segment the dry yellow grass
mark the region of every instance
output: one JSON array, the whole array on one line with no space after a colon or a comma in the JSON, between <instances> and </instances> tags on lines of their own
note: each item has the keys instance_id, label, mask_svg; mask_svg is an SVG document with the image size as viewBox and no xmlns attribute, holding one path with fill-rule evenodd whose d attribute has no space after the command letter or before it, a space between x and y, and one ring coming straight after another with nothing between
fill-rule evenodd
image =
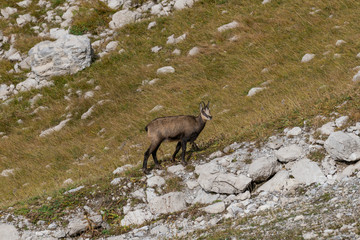
<instances>
[{"instance_id":1,"label":"dry yellow grass","mask_svg":"<svg viewBox=\"0 0 360 240\"><path fill-rule=\"evenodd\" d=\"M21 101L15 101L6 106L1 106L0 129L10 137L0 141L0 170L15 169L15 175L0 180L0 201L3 206L22 199L59 188L65 179L70 178L77 181L95 179L126 163L137 164L141 162L148 143L144 129L145 125L155 117L183 114L197 114L199 101L210 100L213 121L209 122L197 141L204 145L211 142L210 151L236 140L247 140L262 139L290 125L301 125L304 120L336 110L335 106L346 100L350 100L346 109L354 119L359 119L359 85L350 81L355 72L351 69L359 64L356 57L359 47L358 2L353 0L326 2L314 2L309 0L285 1L274 1L264 6L258 1L219 1L201 0L191 9L178 12L171 16L158 19L156 28L145 30L150 20L130 25L118 31L119 49L124 48L125 52L121 54L115 52L94 63L87 69L75 75L54 78L57 87L25 93ZM67 83L74 92L80 89L84 92L95 87L85 82L93 78L101 88L91 100L85 100L73 93L70 103L63 99L68 90ZM59 123L70 112L73 118L66 127L58 132L43 138L39 137L40 132ZM44 96L38 104L50 108L33 116L27 100L37 92ZM185 41L176 45L165 45L167 37L173 34L179 36L186 32L188 36ZM270 80L269 88L250 98L246 96L248 90ZM111 100L97 107L89 119L81 121L80 116L99 100ZM237 20L240 24L239 28L220 33L216 30L219 26ZM157 76L156 69L171 64L177 71L173 74ZM173 151L174 144L168 143L161 146L159 153L160 159ZM313 53L317 56L309 63L300 63L304 53ZM144 79L161 78L154 86L140 86ZM194 46L200 47L202 53L193 57L187 56L187 52ZM148 113L157 104L163 105L165 109L155 113ZM152 53L150 48L157 45L164 48L157 54ZM339 38L348 42L339 48L334 45ZM183 53L177 57L170 53L177 47ZM227 40L234 35L240 36L234 43ZM334 59L334 53L342 54L340 59ZM312 16L313 8L322 10ZM268 73L260 73L264 67L269 69ZM80 159L85 154L89 154L88 158ZM23 124L15 123L22 118ZM137 93L139 86L143 91Z\"/></svg>"}]
</instances>

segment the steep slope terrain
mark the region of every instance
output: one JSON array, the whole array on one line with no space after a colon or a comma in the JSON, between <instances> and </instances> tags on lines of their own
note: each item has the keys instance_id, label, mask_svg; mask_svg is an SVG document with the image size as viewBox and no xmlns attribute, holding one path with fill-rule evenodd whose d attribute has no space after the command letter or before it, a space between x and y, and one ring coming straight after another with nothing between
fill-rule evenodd
<instances>
[{"instance_id":1,"label":"steep slope terrain","mask_svg":"<svg viewBox=\"0 0 360 240\"><path fill-rule=\"evenodd\" d=\"M292 221L291 204L320 199L328 210L334 201L340 207L342 202L355 211L359 205L348 201L346 194L357 190L358 166L353 165L358 161L359 111L359 43L358 2L353 0L331 2L295 1L182 1L114 1L38 0L12 1L0 0L1 17L0 48L0 200L3 207L2 219L16 224L24 238L48 228L42 236L60 237L85 235L98 237L129 232L122 237L188 237L198 231L206 237L207 226L216 225L228 230L228 218L240 218L231 234L255 237L247 230L264 225L271 234L287 237L292 236L287 228L271 229L274 225L260 224L270 218L254 210L261 206L280 222ZM144 177L140 170L141 161L148 144L144 126L155 117L184 114L198 114L198 103L209 100L213 117L197 140L201 151L190 152L190 166L166 171L155 171L153 176ZM257 185L267 180L281 169L289 172L289 187L278 195L254 194ZM302 238L307 231L315 237L327 230L330 236L339 236L345 231L336 231L336 224L330 228L306 229L307 213L327 214L305 206L295 214L302 214L303 228L293 230ZM294 173L292 161L320 170L320 179L300 181ZM153 198L159 201L156 205L167 205L160 199L162 195L184 193L173 198L186 200L163 212L150 204ZM250 165L263 157L265 162L277 163L267 175L258 177L251 174ZM169 160L175 145L170 143L162 145L158 153L164 169L171 166ZM347 230L356 234L343 237L355 238L359 233L358 216L344 217ZM201 211L201 206L215 202L220 215L212 219ZM216 162L211 176L201 175L201 166L215 158ZM127 164L132 165L118 178L113 179L112 171ZM216 185L219 177L233 187ZM128 225L144 225L144 232ZM235 214L231 215L233 200L237 202ZM192 222L185 226L174 224L185 220ZM228 234L220 232L213 232L220 239ZM188 199L191 194L207 201ZM329 135L341 130L346 136ZM296 200L280 200L289 194ZM75 224L81 225L79 232L72 229ZM335 148L349 148L346 154ZM352 169L341 175L349 163ZM348 216L346 210L340 209L341 216ZM82 224L84 209L88 220ZM173 215L173 211L182 211L181 216ZM194 225L190 232L181 229ZM215 185L201 184L214 181ZM132 216L143 221L135 222ZM329 137L330 145L324 143Z\"/></svg>"}]
</instances>

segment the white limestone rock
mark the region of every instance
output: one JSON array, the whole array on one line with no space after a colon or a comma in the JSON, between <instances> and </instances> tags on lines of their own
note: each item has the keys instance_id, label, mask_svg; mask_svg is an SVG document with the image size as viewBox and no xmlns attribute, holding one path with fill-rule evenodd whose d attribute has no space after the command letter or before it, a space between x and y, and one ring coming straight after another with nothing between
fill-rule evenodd
<instances>
[{"instance_id":1,"label":"white limestone rock","mask_svg":"<svg viewBox=\"0 0 360 240\"><path fill-rule=\"evenodd\" d=\"M326 177L323 173L320 168L316 163L316 162L311 161L308 159L304 159L297 161L291 168L292 175L293 175L298 182L307 184L308 185L312 183L322 183L326 182L327 178Z\"/></svg>"},{"instance_id":2,"label":"white limestone rock","mask_svg":"<svg viewBox=\"0 0 360 240\"><path fill-rule=\"evenodd\" d=\"M280 162L284 162L285 163L296 160L302 156L303 152L302 148L294 144L289 146L288 146L280 148L280 149L275 151L275 155Z\"/></svg>"},{"instance_id":3,"label":"white limestone rock","mask_svg":"<svg viewBox=\"0 0 360 240\"><path fill-rule=\"evenodd\" d=\"M281 169L281 164L278 162L276 157L264 157L257 159L250 164L248 172L249 176L253 181L257 182L261 182L265 181L272 176Z\"/></svg>"},{"instance_id":4,"label":"white limestone rock","mask_svg":"<svg viewBox=\"0 0 360 240\"><path fill-rule=\"evenodd\" d=\"M0 10L1 13L4 18L7 19L9 18L9 16L17 12L17 9L15 8L10 7L6 7L6 8Z\"/></svg>"},{"instance_id":5,"label":"white limestone rock","mask_svg":"<svg viewBox=\"0 0 360 240\"><path fill-rule=\"evenodd\" d=\"M0 175L4 177L8 177L12 175L14 175L15 170L13 169L6 169L2 171Z\"/></svg>"},{"instance_id":6,"label":"white limestone rock","mask_svg":"<svg viewBox=\"0 0 360 240\"><path fill-rule=\"evenodd\" d=\"M4 223L0 223L0 239L3 240L16 240L20 239L20 236L18 230L13 225Z\"/></svg>"},{"instance_id":7,"label":"white limestone rock","mask_svg":"<svg viewBox=\"0 0 360 240\"><path fill-rule=\"evenodd\" d=\"M158 105L156 106L152 109L148 112L150 113L155 112L162 110L164 107L162 105Z\"/></svg>"},{"instance_id":8,"label":"white limestone rock","mask_svg":"<svg viewBox=\"0 0 360 240\"><path fill-rule=\"evenodd\" d=\"M338 46L340 46L346 43L346 41L342 40L337 40L335 45Z\"/></svg>"},{"instance_id":9,"label":"white limestone rock","mask_svg":"<svg viewBox=\"0 0 360 240\"><path fill-rule=\"evenodd\" d=\"M239 26L239 23L237 21L233 21L233 22L223 25L217 28L218 32L223 32L230 29L233 29Z\"/></svg>"},{"instance_id":10,"label":"white limestone rock","mask_svg":"<svg viewBox=\"0 0 360 240\"><path fill-rule=\"evenodd\" d=\"M334 122L329 122L325 124L321 127L317 129L321 134L325 135L329 135L335 131L335 126Z\"/></svg>"},{"instance_id":11,"label":"white limestone rock","mask_svg":"<svg viewBox=\"0 0 360 240\"><path fill-rule=\"evenodd\" d=\"M263 192L261 191L268 192L278 192L290 190L296 187L299 183L297 180L289 178L289 172L285 170L280 170L282 171L277 172L272 178L259 187L256 191L257 192Z\"/></svg>"},{"instance_id":12,"label":"white limestone rock","mask_svg":"<svg viewBox=\"0 0 360 240\"><path fill-rule=\"evenodd\" d=\"M342 116L338 118L335 120L335 123L336 127L340 128L345 126L349 119L349 117L347 116Z\"/></svg>"},{"instance_id":13,"label":"white limestone rock","mask_svg":"<svg viewBox=\"0 0 360 240\"><path fill-rule=\"evenodd\" d=\"M324 146L326 150L333 158L337 160L341 160L350 162L352 161L350 157L353 153L359 152L360 146L360 137L354 134L350 133L345 133L341 131L338 131L331 134L330 135L326 141L325 140Z\"/></svg>"},{"instance_id":14,"label":"white limestone rock","mask_svg":"<svg viewBox=\"0 0 360 240\"><path fill-rule=\"evenodd\" d=\"M186 195L184 193L180 192L172 192L162 196L156 197L150 200L149 203L150 211L154 214L165 214L184 210L186 207L186 203L185 199Z\"/></svg>"},{"instance_id":15,"label":"white limestone rock","mask_svg":"<svg viewBox=\"0 0 360 240\"><path fill-rule=\"evenodd\" d=\"M118 41L113 41L109 42L106 46L106 51L108 52L115 51L119 43Z\"/></svg>"},{"instance_id":16,"label":"white limestone rock","mask_svg":"<svg viewBox=\"0 0 360 240\"><path fill-rule=\"evenodd\" d=\"M315 56L315 54L312 54L308 53L303 56L301 61L302 63L306 63L312 60Z\"/></svg>"},{"instance_id":17,"label":"white limestone rock","mask_svg":"<svg viewBox=\"0 0 360 240\"><path fill-rule=\"evenodd\" d=\"M185 167L183 165L179 164L177 165L171 166L167 168L167 171L173 174L180 175L178 174L183 174L185 171Z\"/></svg>"},{"instance_id":18,"label":"white limestone rock","mask_svg":"<svg viewBox=\"0 0 360 240\"><path fill-rule=\"evenodd\" d=\"M221 212L225 211L225 206L224 202L219 202L215 203L211 205L207 206L201 209L204 211L208 213L215 214L221 213Z\"/></svg>"},{"instance_id":19,"label":"white limestone rock","mask_svg":"<svg viewBox=\"0 0 360 240\"><path fill-rule=\"evenodd\" d=\"M203 189L199 189L196 194L194 200L193 198L192 204L198 203L203 204L208 204L212 203L217 200L219 199L220 195L218 194L213 194L205 192Z\"/></svg>"},{"instance_id":20,"label":"white limestone rock","mask_svg":"<svg viewBox=\"0 0 360 240\"><path fill-rule=\"evenodd\" d=\"M89 66L90 66L92 58L92 51L89 38L85 36L77 36L68 34L53 42L49 41L44 41L37 44L29 51L30 62L31 64L31 69L36 75L45 77L46 76L50 76L68 74L73 74Z\"/></svg>"},{"instance_id":21,"label":"white limestone rock","mask_svg":"<svg viewBox=\"0 0 360 240\"><path fill-rule=\"evenodd\" d=\"M69 119L66 119L62 121L57 125L41 132L39 136L42 137L44 137L54 132L60 131L64 126L65 128L66 123L70 121L71 119L72 118L67 118Z\"/></svg>"},{"instance_id":22,"label":"white limestone rock","mask_svg":"<svg viewBox=\"0 0 360 240\"><path fill-rule=\"evenodd\" d=\"M189 51L188 55L190 56L194 56L200 53L200 49L198 47L194 47Z\"/></svg>"},{"instance_id":23,"label":"white limestone rock","mask_svg":"<svg viewBox=\"0 0 360 240\"><path fill-rule=\"evenodd\" d=\"M121 226L140 225L148 221L152 220L154 216L148 211L144 209L137 209L139 210L131 211L125 215L125 216L121 221Z\"/></svg>"},{"instance_id":24,"label":"white limestone rock","mask_svg":"<svg viewBox=\"0 0 360 240\"><path fill-rule=\"evenodd\" d=\"M16 4L20 7L25 8L29 6L31 4L32 0L26 0L19 2Z\"/></svg>"},{"instance_id":25,"label":"white limestone rock","mask_svg":"<svg viewBox=\"0 0 360 240\"><path fill-rule=\"evenodd\" d=\"M168 37L166 44L176 44L181 42L185 40L187 35L185 32L184 34L176 38L175 39L175 35L174 34Z\"/></svg>"},{"instance_id":26,"label":"white limestone rock","mask_svg":"<svg viewBox=\"0 0 360 240\"><path fill-rule=\"evenodd\" d=\"M147 180L147 186L150 187L160 187L164 185L165 183L165 179L159 176L154 176L148 179Z\"/></svg>"},{"instance_id":27,"label":"white limestone rock","mask_svg":"<svg viewBox=\"0 0 360 240\"><path fill-rule=\"evenodd\" d=\"M18 26L22 26L29 22L34 20L35 21L37 20L29 14L25 14L23 15L19 15L17 19L16 20Z\"/></svg>"},{"instance_id":28,"label":"white limestone rock","mask_svg":"<svg viewBox=\"0 0 360 240\"><path fill-rule=\"evenodd\" d=\"M358 71L357 74L354 75L352 79L353 82L360 82L360 71Z\"/></svg>"},{"instance_id":29,"label":"white limestone rock","mask_svg":"<svg viewBox=\"0 0 360 240\"><path fill-rule=\"evenodd\" d=\"M288 137L291 136L297 136L301 134L302 133L302 129L299 127L295 127L293 128L286 133L286 134Z\"/></svg>"},{"instance_id":30,"label":"white limestone rock","mask_svg":"<svg viewBox=\"0 0 360 240\"><path fill-rule=\"evenodd\" d=\"M193 0L175 0L174 9L176 10L180 10L186 8L191 8L193 5L195 1Z\"/></svg>"},{"instance_id":31,"label":"white limestone rock","mask_svg":"<svg viewBox=\"0 0 360 240\"><path fill-rule=\"evenodd\" d=\"M65 30L66 29L56 28L52 28L49 30L50 38L57 39L59 39L65 37L68 33L69 35L69 31Z\"/></svg>"},{"instance_id":32,"label":"white limestone rock","mask_svg":"<svg viewBox=\"0 0 360 240\"><path fill-rule=\"evenodd\" d=\"M174 73L175 71L175 69L171 66L166 66L162 67L158 69L157 70L157 74L165 74Z\"/></svg>"},{"instance_id":33,"label":"white limestone rock","mask_svg":"<svg viewBox=\"0 0 360 240\"><path fill-rule=\"evenodd\" d=\"M108 7L112 9L116 9L115 10L120 8L124 3L126 1L122 0L108 0L107 3Z\"/></svg>"},{"instance_id":34,"label":"white limestone rock","mask_svg":"<svg viewBox=\"0 0 360 240\"><path fill-rule=\"evenodd\" d=\"M119 28L130 23L133 23L141 17L141 14L137 12L128 10L124 9L126 10L121 10L117 12L112 16L112 20L109 24L110 28L113 29Z\"/></svg>"},{"instance_id":35,"label":"white limestone rock","mask_svg":"<svg viewBox=\"0 0 360 240\"><path fill-rule=\"evenodd\" d=\"M253 96L259 92L264 90L266 88L262 87L253 87L255 88L251 88L248 93L247 95L248 97L252 97Z\"/></svg>"},{"instance_id":36,"label":"white limestone rock","mask_svg":"<svg viewBox=\"0 0 360 240\"><path fill-rule=\"evenodd\" d=\"M156 21L153 21L149 23L147 28L148 30L151 29L157 25Z\"/></svg>"}]
</instances>

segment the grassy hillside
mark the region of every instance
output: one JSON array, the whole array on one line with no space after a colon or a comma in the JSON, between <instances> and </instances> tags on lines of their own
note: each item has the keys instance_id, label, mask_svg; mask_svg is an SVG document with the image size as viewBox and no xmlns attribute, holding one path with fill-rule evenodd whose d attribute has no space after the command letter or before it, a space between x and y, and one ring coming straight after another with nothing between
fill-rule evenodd
<instances>
[{"instance_id":1,"label":"grassy hillside","mask_svg":"<svg viewBox=\"0 0 360 240\"><path fill-rule=\"evenodd\" d=\"M322 1L299 0L291 1L275 0L263 6L260 1L212 0L199 0L193 8L177 12L170 16L142 21L117 30L118 49L125 49L123 53L114 52L95 62L88 68L74 75L53 78L55 86L20 94L9 105L0 105L0 132L5 132L8 138L0 140L0 170L15 169L15 175L0 178L0 205L7 205L15 201L63 187L63 181L70 178L76 181L89 181L108 174L118 166L128 163L139 164L149 143L144 130L145 125L155 117L183 114L198 114L198 102L210 100L213 118L197 141L208 153L236 140L241 141L260 140L288 126L302 126L304 120L312 120L315 115L327 115L334 111L347 114L354 120L360 120L359 84L351 82L352 76L357 72L351 69L360 64L356 56L360 49L360 27L358 13L360 2L354 0ZM72 120L59 132L40 138L41 131L56 125L66 118L67 113L72 115ZM34 115L28 100L38 93L44 95L35 107L44 106L49 108ZM7 74L8 62L2 60L0 84L19 81ZM161 160L167 160L175 147L172 143L162 144L158 153ZM177 37L187 32L187 40L175 45L166 45L167 37L173 34ZM238 28L221 33L217 31L217 27L235 20L241 24ZM251 98L246 96L248 91L269 80L268 88ZM91 99L85 99L75 92L80 90L84 93L98 85L102 88ZM101 99L107 101L102 105L97 105L90 119L80 120L80 116ZM156 69L168 65L174 66L176 73L157 76ZM301 63L301 57L307 53L317 54L309 63ZM186 53L195 45L201 49L200 54L192 57ZM143 80L161 78L155 85L140 86ZM158 112L148 113L155 105L161 105L165 108ZM148 23L156 19L158 25L147 31ZM151 48L158 45L163 47L159 53L152 53ZM347 42L342 46L334 46L339 38ZM179 57L171 53L176 47L182 51ZM227 39L237 35L239 40L232 42ZM6 33L23 30L6 28ZM335 107L347 100L347 104L340 108ZM81 25L81 19L75 16L76 23ZM334 58L334 54L341 54L341 58ZM270 70L266 73L260 73L265 68ZM94 84L86 83L93 78ZM71 100L63 99L68 94ZM313 124L322 124L315 121L309 121Z\"/></svg>"}]
</instances>

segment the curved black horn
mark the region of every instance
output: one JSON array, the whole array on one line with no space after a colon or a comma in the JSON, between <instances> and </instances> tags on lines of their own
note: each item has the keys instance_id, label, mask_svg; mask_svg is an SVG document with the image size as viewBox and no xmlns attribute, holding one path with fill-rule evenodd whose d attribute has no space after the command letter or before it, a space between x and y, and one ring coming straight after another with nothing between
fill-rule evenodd
<instances>
[{"instance_id":1,"label":"curved black horn","mask_svg":"<svg viewBox=\"0 0 360 240\"><path fill-rule=\"evenodd\" d=\"M209 100L206 106L208 108L209 108L209 104L210 102Z\"/></svg>"}]
</instances>

